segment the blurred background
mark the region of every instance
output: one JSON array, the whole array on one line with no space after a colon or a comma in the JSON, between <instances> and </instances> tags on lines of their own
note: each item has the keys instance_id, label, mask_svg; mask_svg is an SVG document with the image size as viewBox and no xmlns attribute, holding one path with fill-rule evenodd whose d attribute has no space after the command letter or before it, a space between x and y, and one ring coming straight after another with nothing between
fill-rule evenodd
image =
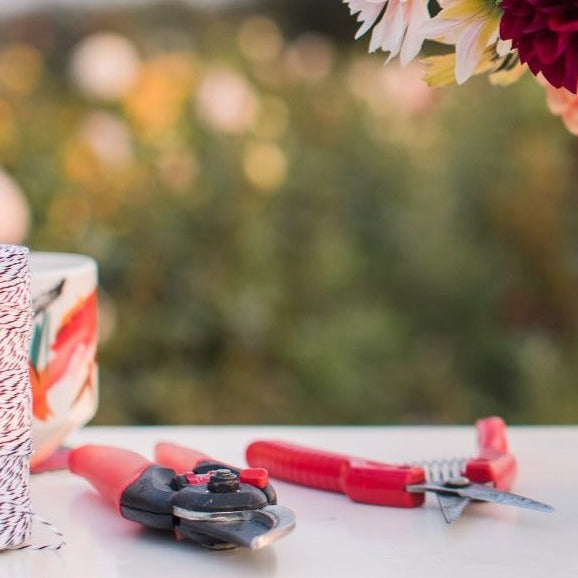
<instances>
[{"instance_id":1,"label":"blurred background","mask_svg":"<svg viewBox=\"0 0 578 578\"><path fill-rule=\"evenodd\" d=\"M0 11L0 241L25 243L35 250L79 252L96 257L100 268L100 408L93 424L338 424L467 423L485 414L499 414L512 423L576 423L578 402L578 142L546 108L544 91L529 75L513 86L498 89L480 77L459 88L430 89L421 82L421 69L384 66L384 54L366 55L368 39L352 40L358 25L340 0L266 0L237 2L143 3L24 2Z\"/></svg>"}]
</instances>

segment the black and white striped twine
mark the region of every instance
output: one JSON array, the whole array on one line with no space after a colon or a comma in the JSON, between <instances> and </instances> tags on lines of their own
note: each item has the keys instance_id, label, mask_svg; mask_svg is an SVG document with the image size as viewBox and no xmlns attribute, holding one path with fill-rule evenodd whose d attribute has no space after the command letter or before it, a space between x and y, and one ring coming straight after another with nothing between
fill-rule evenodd
<instances>
[{"instance_id":1,"label":"black and white striped twine","mask_svg":"<svg viewBox=\"0 0 578 578\"><path fill-rule=\"evenodd\" d=\"M30 291L29 253L26 247L0 244L0 550L26 548L41 549L58 549L64 545L63 535L48 522L32 512L30 493L30 457L32 450L32 397L28 365L32 317L32 311ZM58 543L37 546L30 544L33 520L50 528L58 537Z\"/></svg>"}]
</instances>

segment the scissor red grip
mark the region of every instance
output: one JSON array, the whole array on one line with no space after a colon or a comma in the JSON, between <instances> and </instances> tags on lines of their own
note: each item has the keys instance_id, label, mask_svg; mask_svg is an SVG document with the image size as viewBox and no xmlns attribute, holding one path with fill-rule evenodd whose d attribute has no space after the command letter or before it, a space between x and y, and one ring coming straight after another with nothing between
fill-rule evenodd
<instances>
[{"instance_id":1,"label":"scissor red grip","mask_svg":"<svg viewBox=\"0 0 578 578\"><path fill-rule=\"evenodd\" d=\"M246 450L246 459L248 464L253 467L261 467L267 469L270 475L277 478L304 486L336 492L343 492L340 481L349 464L349 457L326 452L280 441L257 441L250 444Z\"/></svg>"},{"instance_id":2,"label":"scissor red grip","mask_svg":"<svg viewBox=\"0 0 578 578\"><path fill-rule=\"evenodd\" d=\"M71 451L69 457L69 467L70 471L87 479L103 497L115 507L119 508L121 496L126 488L139 477L144 470L152 465L148 460L139 454L132 451L107 446L91 445L85 445Z\"/></svg>"},{"instance_id":3,"label":"scissor red grip","mask_svg":"<svg viewBox=\"0 0 578 578\"><path fill-rule=\"evenodd\" d=\"M478 438L478 445L481 453L492 451L500 453L509 453L509 448L506 425L503 419L499 417L493 416L485 418L476 421L476 426Z\"/></svg>"},{"instance_id":4,"label":"scissor red grip","mask_svg":"<svg viewBox=\"0 0 578 578\"><path fill-rule=\"evenodd\" d=\"M423 468L403 465L398 466L352 458L349 466L342 481L343 490L352 501L386 506L408 508L421 506L425 500L425 493L410 493L405 490L408 485L425 483L425 472Z\"/></svg>"},{"instance_id":5,"label":"scissor red grip","mask_svg":"<svg viewBox=\"0 0 578 578\"><path fill-rule=\"evenodd\" d=\"M256 441L249 445L246 451L246 459L250 466L267 468L271 476L287 481L314 488L343 493L354 501L380 505L403 507L413 507L421 505L424 500L424 495L405 492L406 485L425 482L425 474L423 468L404 466L393 466L283 442L267 441Z\"/></svg>"},{"instance_id":6,"label":"scissor red grip","mask_svg":"<svg viewBox=\"0 0 578 578\"><path fill-rule=\"evenodd\" d=\"M505 422L500 417L489 417L477 421L476 426L478 435L479 457L468 460L464 474L471 480L478 483L486 483L491 482L497 489L506 490L510 489L517 474L517 463L515 457L510 453Z\"/></svg>"},{"instance_id":7,"label":"scissor red grip","mask_svg":"<svg viewBox=\"0 0 578 578\"><path fill-rule=\"evenodd\" d=\"M172 469L179 473L191 471L200 464L204 462L214 462L215 460L209 456L193 449L169 442L160 442L155 445L155 458L156 462L164 466Z\"/></svg>"}]
</instances>

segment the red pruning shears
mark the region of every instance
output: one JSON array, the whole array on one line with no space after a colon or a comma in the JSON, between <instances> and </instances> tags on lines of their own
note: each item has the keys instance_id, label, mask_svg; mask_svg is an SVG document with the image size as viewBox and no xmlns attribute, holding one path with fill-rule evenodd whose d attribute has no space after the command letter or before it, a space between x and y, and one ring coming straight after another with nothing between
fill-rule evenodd
<instances>
[{"instance_id":1,"label":"red pruning shears","mask_svg":"<svg viewBox=\"0 0 578 578\"><path fill-rule=\"evenodd\" d=\"M259 549L284 536L295 527L295 519L293 511L276 504L276 495L265 470L253 468L238 469L213 459L202 453L170 443L159 443L155 449L155 464L133 451L107 446L88 445L69 451L69 470L87 479L124 517L149 527L172 531L179 539L186 538L211 549L223 549L241 546L253 549Z\"/></svg>"},{"instance_id":2,"label":"red pruning shears","mask_svg":"<svg viewBox=\"0 0 578 578\"><path fill-rule=\"evenodd\" d=\"M479 453L477 457L467 460L457 475L435 479L428 475L428 468L421 465L392 465L305 447L280 441L256 441L250 444L246 451L246 460L251 466L266 468L272 477L313 488L343 493L353 501L386 506L408 508L421 506L424 502L426 492L433 492L437 497L446 522L451 523L456 521L471 500L493 502L546 512L554 510L551 506L508 492L516 476L517 464L514 456L509 452L505 423L500 417L489 417L476 421L478 437Z\"/></svg>"}]
</instances>

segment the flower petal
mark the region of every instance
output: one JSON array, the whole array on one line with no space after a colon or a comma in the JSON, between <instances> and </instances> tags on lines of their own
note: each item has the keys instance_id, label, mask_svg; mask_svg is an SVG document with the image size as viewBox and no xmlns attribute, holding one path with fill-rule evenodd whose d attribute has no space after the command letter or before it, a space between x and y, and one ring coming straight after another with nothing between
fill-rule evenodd
<instances>
[{"instance_id":1,"label":"flower petal","mask_svg":"<svg viewBox=\"0 0 578 578\"><path fill-rule=\"evenodd\" d=\"M418 55L424 42L424 37L422 32L423 24L430 20L426 2L422 0L413 0L409 10L408 23L400 55L400 61L402 65L406 65Z\"/></svg>"},{"instance_id":2,"label":"flower petal","mask_svg":"<svg viewBox=\"0 0 578 578\"><path fill-rule=\"evenodd\" d=\"M383 10L384 6L387 4L387 0L380 0L376 1L368 0L343 0L343 2L349 5L350 13L353 15L358 13L357 21L362 23L355 36L355 39L358 39L370 30Z\"/></svg>"},{"instance_id":3,"label":"flower petal","mask_svg":"<svg viewBox=\"0 0 578 578\"><path fill-rule=\"evenodd\" d=\"M404 7L400 0L389 0L383 17L379 23L374 28L370 45L370 52L380 48L384 51L389 52L388 61L399 53L405 32L405 28Z\"/></svg>"},{"instance_id":4,"label":"flower petal","mask_svg":"<svg viewBox=\"0 0 578 578\"><path fill-rule=\"evenodd\" d=\"M466 80L472 76L482 55L485 46L480 41L480 35L485 23L481 22L466 29L460 38L456 47L456 80L458 84L463 84Z\"/></svg>"}]
</instances>

